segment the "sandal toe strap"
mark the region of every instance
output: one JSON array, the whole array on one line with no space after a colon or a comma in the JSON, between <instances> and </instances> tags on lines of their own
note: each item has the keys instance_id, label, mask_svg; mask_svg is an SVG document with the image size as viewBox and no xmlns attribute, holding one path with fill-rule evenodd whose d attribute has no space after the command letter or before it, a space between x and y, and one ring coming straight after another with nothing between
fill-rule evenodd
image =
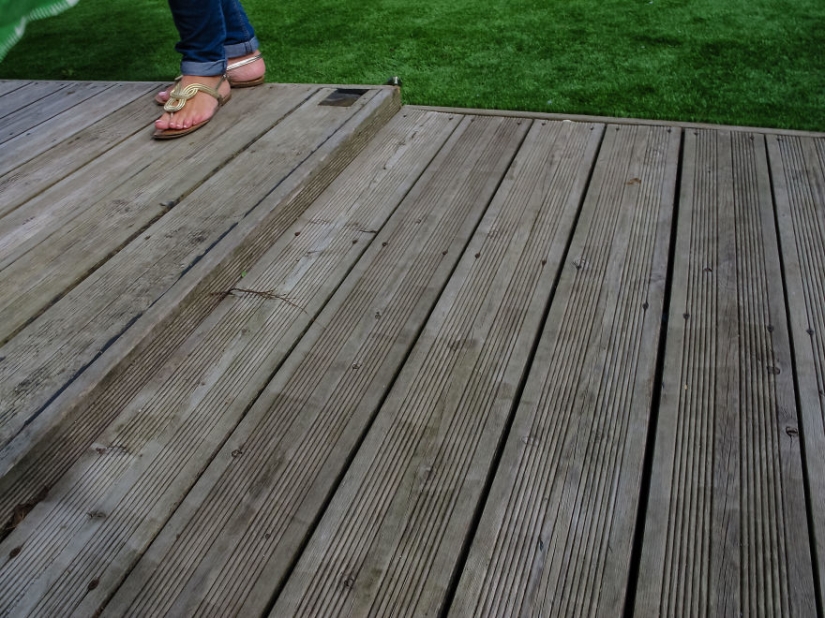
<instances>
[{"instance_id":1,"label":"sandal toe strap","mask_svg":"<svg viewBox=\"0 0 825 618\"><path fill-rule=\"evenodd\" d=\"M222 105L224 98L217 90L226 78L225 74L215 88L199 83L193 83L184 88L181 87L181 83L177 82L172 92L170 92L168 100L164 106L165 112L176 112L181 110L185 106L186 102L198 94L198 92L203 92L213 97Z\"/></svg>"}]
</instances>

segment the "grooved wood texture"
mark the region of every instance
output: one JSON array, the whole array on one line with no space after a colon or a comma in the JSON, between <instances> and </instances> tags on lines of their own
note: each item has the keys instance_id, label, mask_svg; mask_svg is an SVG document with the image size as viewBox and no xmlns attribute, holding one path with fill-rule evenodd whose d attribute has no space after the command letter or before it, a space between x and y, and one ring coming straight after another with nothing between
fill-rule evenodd
<instances>
[{"instance_id":1,"label":"grooved wood texture","mask_svg":"<svg viewBox=\"0 0 825 618\"><path fill-rule=\"evenodd\" d=\"M215 290L227 290L237 282L238 276L258 260L277 238L282 235L399 108L397 92L386 89L370 100L321 147L285 179L273 179L277 184L267 197L241 219L237 225L191 267L118 339L70 384L0 452L0 516L5 522L18 504L29 504L51 486L92 442L97 434L120 413L125 405L221 299L212 295ZM119 383L119 389L109 388L112 383Z\"/></svg>"},{"instance_id":2,"label":"grooved wood texture","mask_svg":"<svg viewBox=\"0 0 825 618\"><path fill-rule=\"evenodd\" d=\"M34 124L15 137L2 142L3 146L0 152L0 176L36 158L56 145L97 124L103 118L139 99L142 103L142 108L147 111L146 100L160 85L143 83L110 84L99 84L101 88L91 96L50 118L48 106L41 100L30 102L25 110ZM13 122L13 116L4 116L0 121L0 134L4 134ZM0 216L10 207L9 202L4 198L0 207ZM60 96L70 96L71 87L60 90ZM78 166L83 162L84 156L81 149L79 160L73 163ZM86 91L86 85L77 88L78 91ZM0 109L4 108L4 99L0 99ZM2 194L2 181L0 181L0 197ZM123 120L123 115L117 114Z\"/></svg>"},{"instance_id":3,"label":"grooved wood texture","mask_svg":"<svg viewBox=\"0 0 825 618\"><path fill-rule=\"evenodd\" d=\"M770 135L767 139L775 197L783 267L785 278L798 388L799 413L805 448L805 460L808 472L810 511L815 541L814 550L819 577L820 590L825 589L825 461L825 139L778 137Z\"/></svg>"},{"instance_id":4,"label":"grooved wood texture","mask_svg":"<svg viewBox=\"0 0 825 618\"><path fill-rule=\"evenodd\" d=\"M112 341L118 339L152 305L267 197L295 175L306 181L303 190L312 195L313 187L330 181L324 168L335 168L336 153L350 157L359 132L372 134L346 123L374 107L394 107L388 91L374 91L352 108L330 108L317 105L332 89L321 89L316 92L295 86L257 112L274 114L245 137L255 142L233 158L230 166L199 175L204 184L188 195L178 195L181 202L78 285L62 299L0 349L0 439L4 446L85 370ZM68 267L79 277L78 263L58 260L58 264L40 265L38 271ZM15 311L22 298L4 286L7 311ZM145 199L147 193L134 178L127 183ZM258 148L268 148L264 163L249 164L257 158ZM40 273L48 285L64 285L50 275ZM237 188L230 195L218 189L228 184ZM303 173L303 165L313 166L312 177ZM48 252L53 250L51 242L38 244ZM71 251L81 251L84 245L74 244ZM30 251L22 260L36 259ZM152 187L166 186L159 179ZM288 113L283 123L275 123ZM341 133L348 139L335 139Z\"/></svg>"},{"instance_id":5,"label":"grooved wood texture","mask_svg":"<svg viewBox=\"0 0 825 618\"><path fill-rule=\"evenodd\" d=\"M788 332L764 140L763 136L710 131L687 131L672 296L655 451L636 606L636 615L778 615L813 616L816 610L807 525L800 442Z\"/></svg>"},{"instance_id":6,"label":"grooved wood texture","mask_svg":"<svg viewBox=\"0 0 825 618\"><path fill-rule=\"evenodd\" d=\"M529 356L530 344L539 328L578 208L602 126L566 123L535 123L373 426L275 606L271 616L304 615L436 615L446 602L446 594L466 539Z\"/></svg>"},{"instance_id":7,"label":"grooved wood texture","mask_svg":"<svg viewBox=\"0 0 825 618\"><path fill-rule=\"evenodd\" d=\"M115 92L105 91L95 96L106 104L103 109L95 107L89 110L83 104L81 116L73 110L66 111L67 125L38 131L38 139L26 134L17 138L21 144L5 144L0 154L0 218L92 161L139 131L143 131L157 117L157 109L147 104L147 98L159 88L161 84L133 84L124 86Z\"/></svg>"},{"instance_id":8,"label":"grooved wood texture","mask_svg":"<svg viewBox=\"0 0 825 618\"><path fill-rule=\"evenodd\" d=\"M1 82L4 88L3 93L0 97L0 119L7 120L11 119L25 107L47 96L55 93L68 86L69 82L43 81L26 81L11 80Z\"/></svg>"},{"instance_id":9,"label":"grooved wood texture","mask_svg":"<svg viewBox=\"0 0 825 618\"><path fill-rule=\"evenodd\" d=\"M572 244L523 395L450 613L459 616L545 616L618 615L626 593L646 436L649 420L678 160L679 132L660 127L608 127Z\"/></svg>"},{"instance_id":10,"label":"grooved wood texture","mask_svg":"<svg viewBox=\"0 0 825 618\"><path fill-rule=\"evenodd\" d=\"M7 292L0 304L0 342L5 342L115 253L138 237L154 223L162 220L171 209L177 209L166 221L183 217L188 209L183 199L200 186L216 171L232 160L244 146L264 133L309 97L313 90L307 87L291 92L292 96L270 97L270 108L251 113L265 100L260 92L238 101L239 122L218 126L224 128L225 148L208 148L212 135L197 132L185 140L177 140L162 150L142 132L125 141L105 158L99 159L0 219L0 284ZM180 230L166 228L162 222L159 231L178 246L186 244L198 245L209 237L211 230L188 230L196 239L174 237ZM322 135L307 134L307 149L329 137L323 130L325 123L316 122L312 131ZM282 174L288 173L306 154L299 151L283 162ZM162 235L153 234L155 243L161 242Z\"/></svg>"},{"instance_id":11,"label":"grooved wood texture","mask_svg":"<svg viewBox=\"0 0 825 618\"><path fill-rule=\"evenodd\" d=\"M425 122L416 123L414 117L394 127L381 154L369 152L350 168L351 182L334 183L290 230L283 235L236 287L252 291L229 294L156 373L141 391L128 402L121 413L4 544L23 549L0 568L0 586L5 590L0 611L39 615L70 611L91 615L110 596L234 428L366 246L396 206L404 191L422 172L439 146L437 137L451 121L430 115Z\"/></svg>"},{"instance_id":12,"label":"grooved wood texture","mask_svg":"<svg viewBox=\"0 0 825 618\"><path fill-rule=\"evenodd\" d=\"M3 81L0 103L0 616L21 616L641 616L823 615L825 558L825 145L823 135L734 127L678 126L628 119L574 121L510 112L401 108L398 88L365 86L352 107L318 106L337 86L267 84L240 92L209 126L175 143L151 142L155 84Z\"/></svg>"},{"instance_id":13,"label":"grooved wood texture","mask_svg":"<svg viewBox=\"0 0 825 618\"><path fill-rule=\"evenodd\" d=\"M143 615L161 612L195 616L256 615L264 612L279 587L335 485L339 472L371 421L498 184L527 129L515 121L465 119L375 241L265 392L187 500L107 609L107 615ZM379 185L354 176L348 183ZM428 139L420 129L413 139ZM440 208L446 199L452 208Z\"/></svg>"},{"instance_id":14,"label":"grooved wood texture","mask_svg":"<svg viewBox=\"0 0 825 618\"><path fill-rule=\"evenodd\" d=\"M115 93L123 86L105 82L88 82L84 83L70 82L59 83L51 82L29 83L21 89L0 100L0 144L16 151L24 150L22 141L16 139L28 133L39 134L50 129L64 130L67 119L74 117L81 118L84 113L76 113L86 105L98 105L97 95L113 89ZM21 162L25 161L28 155L24 153L21 157Z\"/></svg>"}]
</instances>

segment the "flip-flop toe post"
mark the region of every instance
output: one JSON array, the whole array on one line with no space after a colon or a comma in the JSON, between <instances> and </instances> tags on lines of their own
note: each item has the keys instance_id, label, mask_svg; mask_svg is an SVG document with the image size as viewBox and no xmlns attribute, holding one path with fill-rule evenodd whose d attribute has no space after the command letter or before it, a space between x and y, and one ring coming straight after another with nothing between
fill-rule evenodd
<instances>
[{"instance_id":1,"label":"flip-flop toe post","mask_svg":"<svg viewBox=\"0 0 825 618\"><path fill-rule=\"evenodd\" d=\"M181 129L156 129L152 138L161 140L178 138L191 133L202 127L210 121L221 107L227 103L231 96L231 92L224 96L219 91L220 86L227 78L225 74L214 88L200 83L193 83L183 88L179 80L170 94L169 99L164 105L164 111L170 113L181 111L189 100L196 96L201 91L217 99L218 105L213 114L208 118L187 128Z\"/></svg>"}]
</instances>

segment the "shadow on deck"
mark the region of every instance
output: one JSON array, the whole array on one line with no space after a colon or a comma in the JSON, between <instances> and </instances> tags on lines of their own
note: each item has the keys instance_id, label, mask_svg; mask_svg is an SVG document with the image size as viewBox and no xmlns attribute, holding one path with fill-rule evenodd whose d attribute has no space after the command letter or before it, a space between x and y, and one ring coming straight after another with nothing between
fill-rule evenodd
<instances>
[{"instance_id":1,"label":"shadow on deck","mask_svg":"<svg viewBox=\"0 0 825 618\"><path fill-rule=\"evenodd\" d=\"M456 615L821 615L825 490L825 137L797 132L403 107L394 88L272 85L238 93L209 126L183 139L161 144L150 139L155 84L4 82L0 118L0 518L8 522L0 551L1 615Z\"/></svg>"}]
</instances>

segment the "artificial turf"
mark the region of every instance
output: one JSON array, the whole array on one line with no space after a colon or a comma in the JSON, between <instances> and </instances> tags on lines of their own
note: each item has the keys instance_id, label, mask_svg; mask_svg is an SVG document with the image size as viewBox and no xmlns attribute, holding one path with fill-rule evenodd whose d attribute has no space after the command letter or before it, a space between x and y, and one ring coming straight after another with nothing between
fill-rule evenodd
<instances>
[{"instance_id":1,"label":"artificial turf","mask_svg":"<svg viewBox=\"0 0 825 618\"><path fill-rule=\"evenodd\" d=\"M390 76L401 76L403 102L417 104L675 120L825 131L825 2L818 0L447 0L243 0L269 64L267 81L354 84L384 83ZM40 79L165 80L177 73L178 58L173 49L176 35L165 0L85 0L60 16L31 24L24 38L0 64L0 78Z\"/></svg>"}]
</instances>

